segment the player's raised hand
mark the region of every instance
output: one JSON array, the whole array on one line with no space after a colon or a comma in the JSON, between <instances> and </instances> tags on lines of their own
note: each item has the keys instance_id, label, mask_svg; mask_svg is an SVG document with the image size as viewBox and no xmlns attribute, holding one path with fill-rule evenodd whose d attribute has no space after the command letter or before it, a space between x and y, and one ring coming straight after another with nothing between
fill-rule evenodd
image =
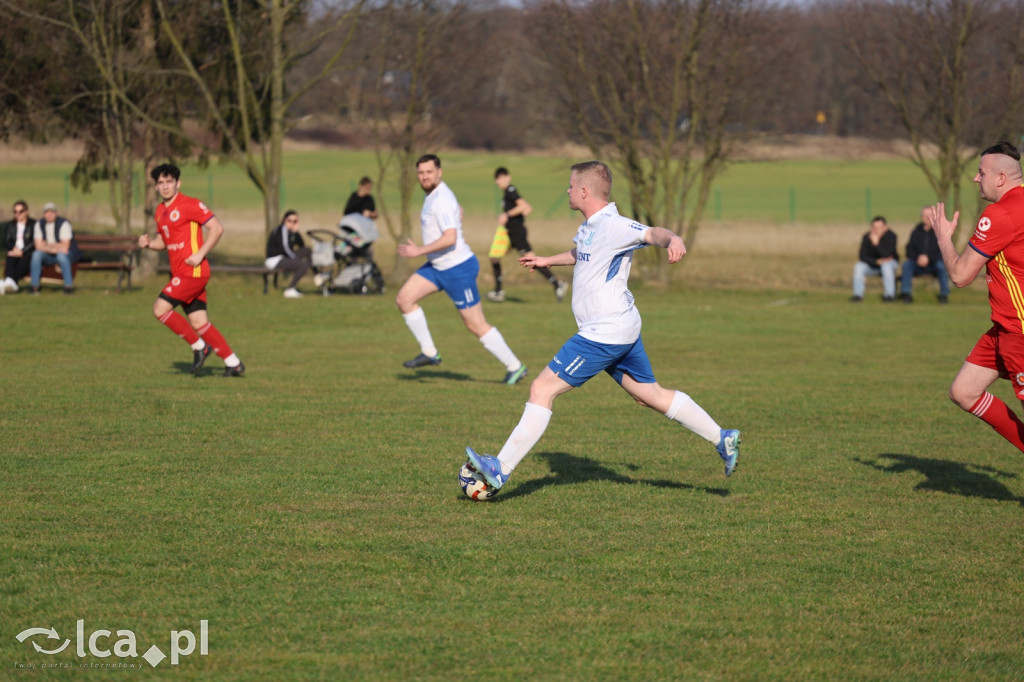
<instances>
[{"instance_id":1,"label":"player's raised hand","mask_svg":"<svg viewBox=\"0 0 1024 682\"><path fill-rule=\"evenodd\" d=\"M938 202L930 208L932 225L938 237L947 239L951 239L956 229L960 214L959 211L954 212L952 220L946 219L944 203Z\"/></svg>"}]
</instances>

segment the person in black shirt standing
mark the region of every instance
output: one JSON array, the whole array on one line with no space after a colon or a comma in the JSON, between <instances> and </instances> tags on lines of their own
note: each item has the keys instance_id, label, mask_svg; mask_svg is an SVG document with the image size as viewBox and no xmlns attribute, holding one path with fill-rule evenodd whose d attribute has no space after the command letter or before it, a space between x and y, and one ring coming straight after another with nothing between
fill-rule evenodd
<instances>
[{"instance_id":1,"label":"person in black shirt standing","mask_svg":"<svg viewBox=\"0 0 1024 682\"><path fill-rule=\"evenodd\" d=\"M487 293L488 300L495 302L505 301L502 277L501 259L506 255L510 246L515 248L521 256L533 255L532 249L528 241L524 217L532 211L532 207L520 195L515 186L511 184L511 178L508 170L504 167L498 167L495 172L495 183L502 192L502 211L498 219L499 224L489 254L495 279L495 289ZM568 283L558 279L547 267L539 267L535 270L553 286L556 300L562 301L568 289Z\"/></svg>"},{"instance_id":2,"label":"person in black shirt standing","mask_svg":"<svg viewBox=\"0 0 1024 682\"><path fill-rule=\"evenodd\" d=\"M371 193L373 186L372 180L368 177L364 176L359 182L357 190L352 193L347 201L343 215L348 215L354 213L358 213L372 219L376 219L377 213L374 199Z\"/></svg>"}]
</instances>

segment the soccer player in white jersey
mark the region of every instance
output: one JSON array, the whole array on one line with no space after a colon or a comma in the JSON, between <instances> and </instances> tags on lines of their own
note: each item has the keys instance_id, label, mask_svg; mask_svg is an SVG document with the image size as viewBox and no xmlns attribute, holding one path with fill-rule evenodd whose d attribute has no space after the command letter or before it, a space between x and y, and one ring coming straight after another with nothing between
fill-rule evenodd
<instances>
[{"instance_id":1,"label":"soccer player in white jersey","mask_svg":"<svg viewBox=\"0 0 1024 682\"><path fill-rule=\"evenodd\" d=\"M524 255L519 262L528 268L574 265L572 308L579 332L567 341L531 385L529 398L520 421L497 456L477 454L472 448L466 448L470 460L491 486L501 489L516 466L541 438L551 418L554 398L581 385L603 369L642 406L651 407L712 443L725 464L725 476L730 476L738 463L740 431L721 428L694 400L680 391L662 388L656 381L640 335L641 319L627 285L634 250L650 245L667 249L669 263L677 263L687 251L680 237L662 227L649 227L619 215L615 204L610 202L612 179L610 169L601 161L592 161L572 165L568 192L570 208L580 211L584 219L574 239L574 249L551 257Z\"/></svg>"},{"instance_id":2,"label":"soccer player in white jersey","mask_svg":"<svg viewBox=\"0 0 1024 682\"><path fill-rule=\"evenodd\" d=\"M426 195L420 217L423 246L418 246L410 239L397 247L399 255L406 258L427 257L427 262L408 278L396 296L396 303L421 350L420 354L402 364L409 369L441 364L441 357L430 333L425 314L418 302L427 296L442 290L451 298L465 325L507 369L502 383L514 385L528 373L526 367L511 350L497 328L487 324L476 283L480 263L463 238L460 207L453 192L442 179L441 161L436 155L428 154L419 158L416 164L418 179Z\"/></svg>"}]
</instances>

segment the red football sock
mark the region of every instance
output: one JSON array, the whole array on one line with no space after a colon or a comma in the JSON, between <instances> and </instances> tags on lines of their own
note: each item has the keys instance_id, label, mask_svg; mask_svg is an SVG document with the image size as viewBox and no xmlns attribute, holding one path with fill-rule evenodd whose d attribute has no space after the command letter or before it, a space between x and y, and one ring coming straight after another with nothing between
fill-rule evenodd
<instances>
[{"instance_id":1,"label":"red football sock","mask_svg":"<svg viewBox=\"0 0 1024 682\"><path fill-rule=\"evenodd\" d=\"M211 323L208 323L198 330L199 334L213 349L218 356L223 359L232 355L232 351L228 344L222 335Z\"/></svg>"},{"instance_id":2,"label":"red football sock","mask_svg":"<svg viewBox=\"0 0 1024 682\"><path fill-rule=\"evenodd\" d=\"M187 341L190 345L195 343L199 340L200 336L189 324L184 317L170 310L158 320L170 329L181 338Z\"/></svg>"},{"instance_id":3,"label":"red football sock","mask_svg":"<svg viewBox=\"0 0 1024 682\"><path fill-rule=\"evenodd\" d=\"M1004 402L990 393L985 392L971 408L970 412L988 424L998 433L1020 450L1024 452L1024 424Z\"/></svg>"}]
</instances>

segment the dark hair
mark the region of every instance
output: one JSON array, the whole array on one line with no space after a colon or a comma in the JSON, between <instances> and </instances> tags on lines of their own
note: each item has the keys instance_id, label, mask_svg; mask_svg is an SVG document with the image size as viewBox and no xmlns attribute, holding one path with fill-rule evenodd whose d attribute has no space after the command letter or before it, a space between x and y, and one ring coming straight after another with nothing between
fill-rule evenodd
<instances>
[{"instance_id":1,"label":"dark hair","mask_svg":"<svg viewBox=\"0 0 1024 682\"><path fill-rule=\"evenodd\" d=\"M871 221L872 223L877 222L879 221L887 224L887 221L885 217L880 215L876 215Z\"/></svg>"},{"instance_id":2,"label":"dark hair","mask_svg":"<svg viewBox=\"0 0 1024 682\"><path fill-rule=\"evenodd\" d=\"M11 208L13 209L17 208L19 205L24 207L27 215L29 207L26 201L22 199L15 201Z\"/></svg>"},{"instance_id":3,"label":"dark hair","mask_svg":"<svg viewBox=\"0 0 1024 682\"><path fill-rule=\"evenodd\" d=\"M367 184L372 184L372 179L367 176L363 176L359 181L359 185L362 186L369 185Z\"/></svg>"},{"instance_id":4,"label":"dark hair","mask_svg":"<svg viewBox=\"0 0 1024 682\"><path fill-rule=\"evenodd\" d=\"M510 175L508 169L502 166L497 168L494 174L496 180L498 177Z\"/></svg>"},{"instance_id":5,"label":"dark hair","mask_svg":"<svg viewBox=\"0 0 1024 682\"><path fill-rule=\"evenodd\" d=\"M297 211L289 209L285 211L281 220L282 226L286 222L288 218L294 215L298 215Z\"/></svg>"},{"instance_id":6,"label":"dark hair","mask_svg":"<svg viewBox=\"0 0 1024 682\"><path fill-rule=\"evenodd\" d=\"M424 154L417 160L415 166L417 167L421 164L430 161L434 162L437 168L441 168L441 161L439 157L433 154Z\"/></svg>"},{"instance_id":7,"label":"dark hair","mask_svg":"<svg viewBox=\"0 0 1024 682\"><path fill-rule=\"evenodd\" d=\"M982 151L980 156L985 156L991 154L996 154L1008 156L1018 162L1022 159L1020 153L1016 146L1009 142L1005 141L1000 141Z\"/></svg>"},{"instance_id":8,"label":"dark hair","mask_svg":"<svg viewBox=\"0 0 1024 682\"><path fill-rule=\"evenodd\" d=\"M151 177L154 182L158 182L161 176L170 176L177 182L180 178L181 173L180 170L175 164L165 163L154 167L151 171Z\"/></svg>"}]
</instances>

